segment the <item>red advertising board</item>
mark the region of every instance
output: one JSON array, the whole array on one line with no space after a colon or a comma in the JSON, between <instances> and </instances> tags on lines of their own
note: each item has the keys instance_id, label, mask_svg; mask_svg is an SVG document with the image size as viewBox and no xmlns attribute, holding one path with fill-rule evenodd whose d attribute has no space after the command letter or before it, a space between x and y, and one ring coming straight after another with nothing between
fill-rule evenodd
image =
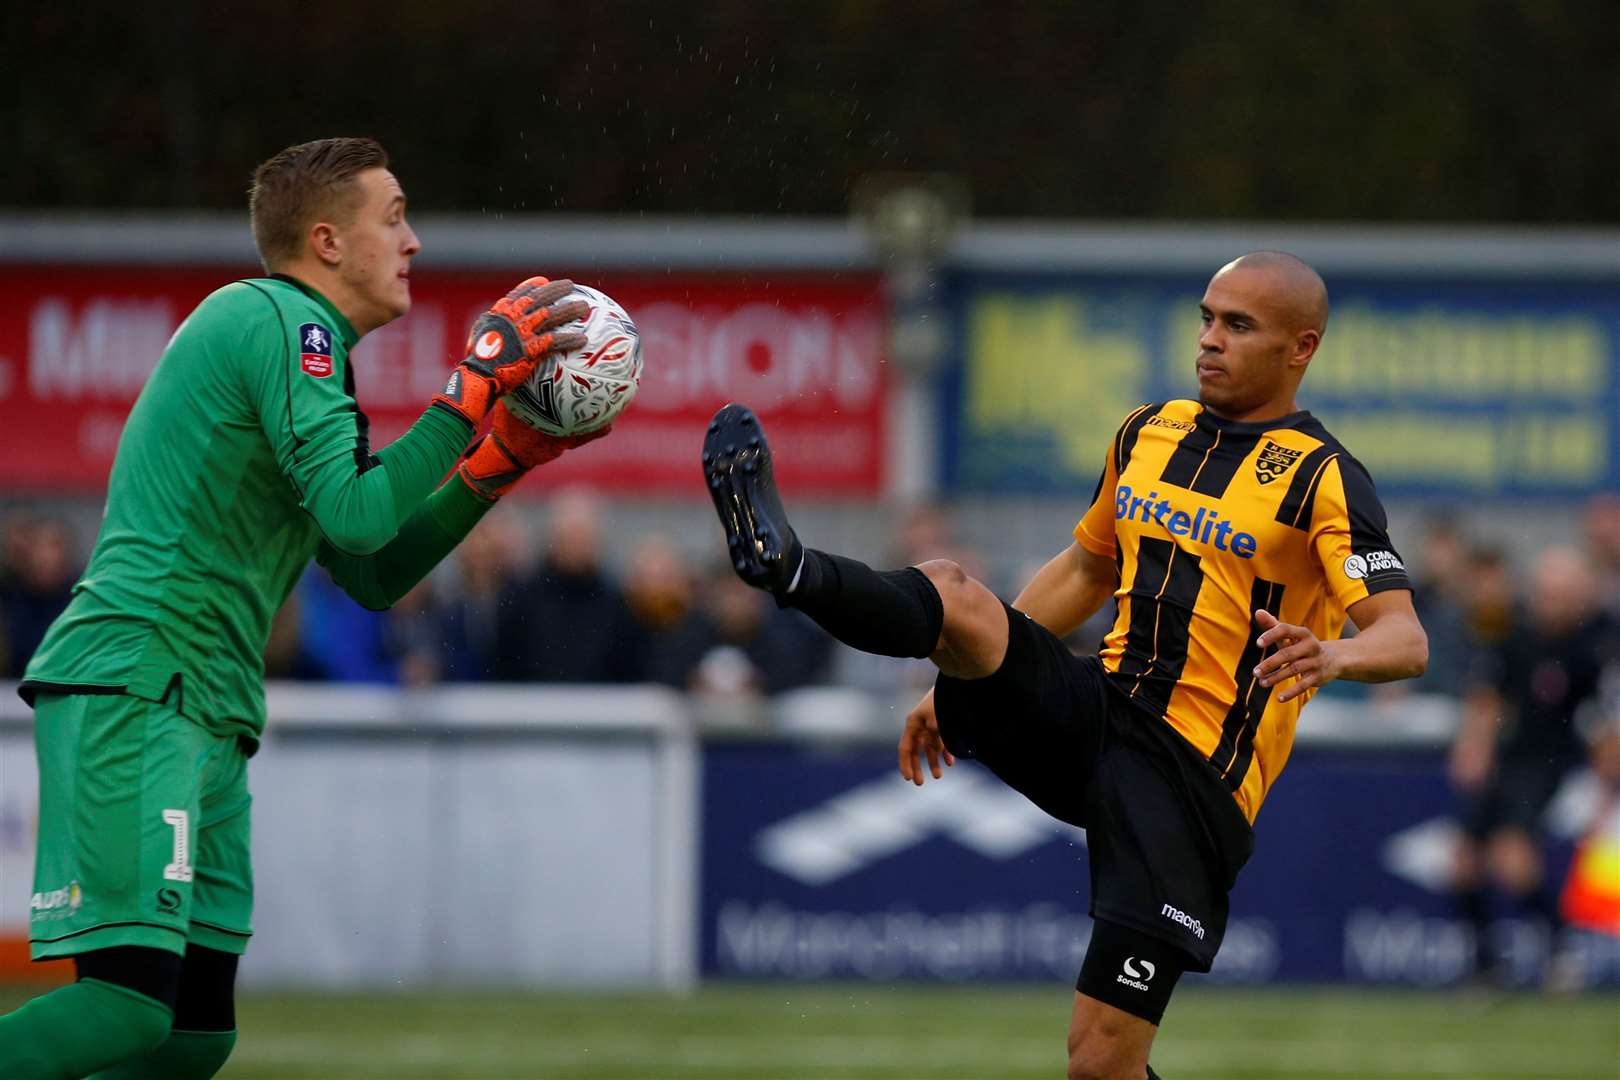
<instances>
[{"instance_id":1,"label":"red advertising board","mask_svg":"<svg viewBox=\"0 0 1620 1080\"><path fill-rule=\"evenodd\" d=\"M532 496L561 484L580 483L627 495L702 497L698 457L704 427L715 409L729 401L744 401L761 414L779 457L778 474L797 496L877 497L883 477L886 382L882 353L883 314L877 280L869 275L686 275L615 275L591 280L625 305L641 331L646 367L639 393L610 436L546 466L547 484L519 485ZM95 493L103 488L126 414L177 325L204 296L233 277L225 269L0 266L0 491ZM381 447L408 427L443 383L475 315L516 282L511 272L435 270L426 264L413 273L413 309L408 316L367 336L355 350L357 397L371 420L374 444Z\"/></svg>"}]
</instances>

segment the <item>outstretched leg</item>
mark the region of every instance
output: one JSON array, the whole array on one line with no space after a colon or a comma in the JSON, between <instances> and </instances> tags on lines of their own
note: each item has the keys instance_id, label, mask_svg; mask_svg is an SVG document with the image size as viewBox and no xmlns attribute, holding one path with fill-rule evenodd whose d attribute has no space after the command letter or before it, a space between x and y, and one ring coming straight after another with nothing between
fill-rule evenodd
<instances>
[{"instance_id":1,"label":"outstretched leg","mask_svg":"<svg viewBox=\"0 0 1620 1080\"><path fill-rule=\"evenodd\" d=\"M781 605L799 608L839 640L859 650L883 655L930 658L946 675L963 679L981 678L996 672L1006 653L1008 636L1007 615L999 598L950 560L939 560L894 571L877 571L858 561L804 547L789 524L776 490L770 450L758 418L743 405L731 404L718 411L708 430L702 455L705 478L724 529L733 567L743 581L772 593Z\"/></svg>"}]
</instances>

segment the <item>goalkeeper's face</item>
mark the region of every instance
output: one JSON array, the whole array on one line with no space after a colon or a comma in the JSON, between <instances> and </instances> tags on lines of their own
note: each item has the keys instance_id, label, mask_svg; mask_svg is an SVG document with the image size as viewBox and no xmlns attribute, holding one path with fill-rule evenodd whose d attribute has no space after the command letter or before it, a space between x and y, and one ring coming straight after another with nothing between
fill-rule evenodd
<instances>
[{"instance_id":1,"label":"goalkeeper's face","mask_svg":"<svg viewBox=\"0 0 1620 1080\"><path fill-rule=\"evenodd\" d=\"M353 218L341 227L343 253L338 269L356 305L351 319L361 334L406 314L410 306L409 276L410 262L421 246L405 217L405 195L397 179L386 169L364 170L353 179L356 193Z\"/></svg>"}]
</instances>

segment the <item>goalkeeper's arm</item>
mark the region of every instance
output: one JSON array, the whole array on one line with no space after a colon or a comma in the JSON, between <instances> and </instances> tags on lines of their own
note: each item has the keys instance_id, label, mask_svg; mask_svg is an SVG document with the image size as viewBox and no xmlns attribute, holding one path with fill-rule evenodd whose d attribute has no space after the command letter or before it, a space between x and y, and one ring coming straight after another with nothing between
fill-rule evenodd
<instances>
[{"instance_id":1,"label":"goalkeeper's arm","mask_svg":"<svg viewBox=\"0 0 1620 1080\"><path fill-rule=\"evenodd\" d=\"M282 365L268 364L258 389L258 416L278 461L306 511L315 519L328 546L346 555L361 556L377 552L395 536L458 459L500 397L527 379L548 356L583 344L583 334L556 332L556 326L586 314L584 304L555 302L572 290L571 282L531 278L477 319L468 340L466 358L455 368L446 387L407 433L379 454L368 455L348 358L342 360L341 379L312 378L298 369L297 354L287 356ZM260 343L271 354L284 351L278 340Z\"/></svg>"},{"instance_id":2,"label":"goalkeeper's arm","mask_svg":"<svg viewBox=\"0 0 1620 1080\"><path fill-rule=\"evenodd\" d=\"M324 542L317 551L317 561L330 572L334 580L360 604L375 611L388 608L412 588L458 544L494 504L528 470L558 457L561 453L606 435L609 427L577 437L552 437L521 424L502 404L495 405L493 430L471 448L457 469L457 476L440 485L400 527L397 535L379 550L368 555L349 555ZM397 453L398 442L381 452L384 458Z\"/></svg>"},{"instance_id":3,"label":"goalkeeper's arm","mask_svg":"<svg viewBox=\"0 0 1620 1080\"><path fill-rule=\"evenodd\" d=\"M386 610L415 586L463 539L494 504L466 484L454 479L439 486L401 526L396 536L375 553L363 556L347 555L324 541L317 551L316 561L330 573L334 581L362 606L374 610Z\"/></svg>"}]
</instances>

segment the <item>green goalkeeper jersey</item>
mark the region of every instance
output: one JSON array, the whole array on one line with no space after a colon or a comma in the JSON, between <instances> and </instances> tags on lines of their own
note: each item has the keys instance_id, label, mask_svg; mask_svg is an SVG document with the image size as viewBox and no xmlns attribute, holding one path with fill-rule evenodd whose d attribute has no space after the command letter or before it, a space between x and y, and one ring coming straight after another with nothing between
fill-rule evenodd
<instances>
[{"instance_id":1,"label":"green goalkeeper jersey","mask_svg":"<svg viewBox=\"0 0 1620 1080\"><path fill-rule=\"evenodd\" d=\"M489 506L458 481L437 486L472 436L464 419L431 406L409 432L375 455L369 444L367 419L356 401L349 352L358 338L348 321L322 295L289 277L232 282L206 298L178 328L128 416L110 475L104 518L94 551L66 610L52 625L25 672L22 690L30 702L36 692L121 693L171 704L212 731L258 737L264 725L263 655L272 618L313 556L367 607L385 608L413 585L459 541Z\"/></svg>"}]
</instances>

